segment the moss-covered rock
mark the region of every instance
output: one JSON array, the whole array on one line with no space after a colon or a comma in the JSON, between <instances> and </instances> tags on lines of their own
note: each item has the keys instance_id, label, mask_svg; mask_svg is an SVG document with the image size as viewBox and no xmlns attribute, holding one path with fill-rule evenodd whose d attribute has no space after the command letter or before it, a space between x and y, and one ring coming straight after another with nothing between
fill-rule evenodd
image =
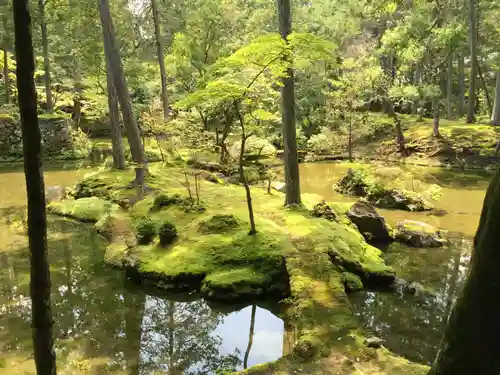
<instances>
[{"instance_id":1,"label":"moss-covered rock","mask_svg":"<svg viewBox=\"0 0 500 375\"><path fill-rule=\"evenodd\" d=\"M179 194L168 195L166 194L158 194L154 199L152 209L156 210L160 210L163 208L168 207L172 205L177 205L179 206L184 204L187 203L188 199L189 198L185 198ZM189 199L189 203L193 203L190 201Z\"/></svg>"},{"instance_id":2,"label":"moss-covered rock","mask_svg":"<svg viewBox=\"0 0 500 375\"><path fill-rule=\"evenodd\" d=\"M410 211L428 211L434 208L432 204L428 202L420 195L414 192L387 187L377 178L373 175L369 173L366 169L361 168L359 169L349 169L346 174L334 187L335 190L343 194L361 197L369 203L377 207L392 209L398 209Z\"/></svg>"},{"instance_id":3,"label":"moss-covered rock","mask_svg":"<svg viewBox=\"0 0 500 375\"><path fill-rule=\"evenodd\" d=\"M326 201L323 200L314 206L312 212L311 211L312 216L317 217L321 217L331 221L339 221L336 214L335 213L326 202Z\"/></svg>"},{"instance_id":4,"label":"moss-covered rock","mask_svg":"<svg viewBox=\"0 0 500 375\"><path fill-rule=\"evenodd\" d=\"M394 239L390 232L390 228L386 225L385 220L382 216L380 216L373 206L365 202L359 201L352 206L347 213L347 215L351 221L355 224L368 242L378 243L383 242L389 242Z\"/></svg>"},{"instance_id":5,"label":"moss-covered rock","mask_svg":"<svg viewBox=\"0 0 500 375\"><path fill-rule=\"evenodd\" d=\"M252 137L247 140L245 147L245 159L247 160L272 159L276 157L277 153L276 149L267 139L255 137ZM241 141L237 141L230 147L229 152L233 158L238 158L240 153L241 145Z\"/></svg>"},{"instance_id":6,"label":"moss-covered rock","mask_svg":"<svg viewBox=\"0 0 500 375\"><path fill-rule=\"evenodd\" d=\"M66 200L50 203L47 208L48 212L57 215L73 218L83 222L89 222L96 223L107 215L109 215L118 211L119 207L112 203L96 197L89 198L85 198L73 200Z\"/></svg>"},{"instance_id":7,"label":"moss-covered rock","mask_svg":"<svg viewBox=\"0 0 500 375\"><path fill-rule=\"evenodd\" d=\"M240 224L237 218L230 214L228 215L215 215L207 221L204 221L201 223L199 228L201 232L206 233L223 233L233 229L238 228Z\"/></svg>"},{"instance_id":8,"label":"moss-covered rock","mask_svg":"<svg viewBox=\"0 0 500 375\"><path fill-rule=\"evenodd\" d=\"M428 248L441 247L447 243L440 230L428 224L421 222L409 220L405 220L398 223L396 227L396 232L395 236L397 240L407 244L411 246Z\"/></svg>"},{"instance_id":9,"label":"moss-covered rock","mask_svg":"<svg viewBox=\"0 0 500 375\"><path fill-rule=\"evenodd\" d=\"M362 290L364 286L362 281L360 277L352 273L348 272L343 272L341 276L341 280L344 285L346 289L346 291L355 291Z\"/></svg>"}]
</instances>

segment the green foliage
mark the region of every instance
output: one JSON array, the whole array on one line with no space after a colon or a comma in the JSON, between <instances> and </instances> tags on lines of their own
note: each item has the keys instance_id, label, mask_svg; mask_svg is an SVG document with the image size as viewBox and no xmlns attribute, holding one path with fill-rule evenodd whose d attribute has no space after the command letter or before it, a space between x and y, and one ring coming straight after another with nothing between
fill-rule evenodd
<instances>
[{"instance_id":1,"label":"green foliage","mask_svg":"<svg viewBox=\"0 0 500 375\"><path fill-rule=\"evenodd\" d=\"M161 247L162 246L166 246L172 244L172 243L177 237L177 229L174 224L171 223L167 221L168 222L164 222L159 226L158 233Z\"/></svg>"},{"instance_id":2,"label":"green foliage","mask_svg":"<svg viewBox=\"0 0 500 375\"><path fill-rule=\"evenodd\" d=\"M215 215L207 221L203 221L200 225L199 230L203 233L223 233L239 227L240 225L239 220L233 215L227 214L229 215L222 215L218 214L220 215Z\"/></svg>"},{"instance_id":3,"label":"green foliage","mask_svg":"<svg viewBox=\"0 0 500 375\"><path fill-rule=\"evenodd\" d=\"M135 226L136 235L138 244L142 245L146 245L152 242L158 233L161 223L156 219L154 219L148 216L140 217L140 218L136 219Z\"/></svg>"},{"instance_id":4,"label":"green foliage","mask_svg":"<svg viewBox=\"0 0 500 375\"><path fill-rule=\"evenodd\" d=\"M181 205L185 203L186 199L179 194L170 195L164 194L159 194L161 195L156 196L154 200L152 208L156 210L160 210L163 208L168 207L174 205Z\"/></svg>"}]
</instances>

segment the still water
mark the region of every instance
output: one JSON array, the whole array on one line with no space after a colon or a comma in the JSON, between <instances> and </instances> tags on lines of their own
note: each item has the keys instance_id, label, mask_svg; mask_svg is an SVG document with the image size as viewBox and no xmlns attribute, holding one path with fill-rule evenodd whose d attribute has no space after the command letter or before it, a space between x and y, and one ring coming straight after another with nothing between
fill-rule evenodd
<instances>
[{"instance_id":1,"label":"still water","mask_svg":"<svg viewBox=\"0 0 500 375\"><path fill-rule=\"evenodd\" d=\"M386 346L391 350L411 360L427 364L434 360L449 314L466 276L472 248L472 239L478 224L486 189L489 182L490 174L482 172L468 172L452 171L435 168L384 166L375 164L368 167L388 183L396 182L408 189L423 188L428 184L438 184L442 189L442 197L434 203L437 209L446 211L445 216L434 216L427 213L414 213L391 210L378 210L386 219L390 225L395 225L398 221L406 219L419 220L450 231L448 235L450 242L448 246L436 249L421 249L411 248L395 242L384 252L386 263L394 267L399 277L411 281L415 281L434 290L435 298L417 297L402 293L388 293L377 291L362 291L349 296L356 314L368 333L383 338ZM329 201L355 201L355 199L335 193L331 187L354 165L345 163L301 164L301 192L319 194Z\"/></svg>"},{"instance_id":2,"label":"still water","mask_svg":"<svg viewBox=\"0 0 500 375\"><path fill-rule=\"evenodd\" d=\"M89 226L60 218L49 217L49 246L52 277L52 296L58 372L62 374L144 374L199 375L212 374L223 369L234 370L279 358L287 348L286 334L283 321L266 309L256 306L241 307L230 313L226 307L223 312L201 300L186 301L178 297L151 295L127 283L121 271L103 267L104 242ZM17 170L0 172L0 374L35 374L31 345L29 283L29 260L23 220L25 200L23 172ZM87 171L69 170L47 172L46 184L68 186L73 184Z\"/></svg>"}]
</instances>

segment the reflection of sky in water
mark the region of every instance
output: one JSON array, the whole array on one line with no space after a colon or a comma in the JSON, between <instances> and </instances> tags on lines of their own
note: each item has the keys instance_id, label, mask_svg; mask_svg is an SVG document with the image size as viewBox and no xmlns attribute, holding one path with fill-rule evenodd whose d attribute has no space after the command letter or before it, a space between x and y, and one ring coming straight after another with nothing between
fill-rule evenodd
<instances>
[{"instance_id":1,"label":"reflection of sky in water","mask_svg":"<svg viewBox=\"0 0 500 375\"><path fill-rule=\"evenodd\" d=\"M228 358L232 355L237 355L237 369L243 369L243 362L249 340L252 306L246 307L239 311L233 312L225 316L210 309L204 301L184 302L171 302L162 298L147 296L141 328L140 359L139 374L147 374L157 371L165 374L168 370L170 359L169 350L173 353L172 360L173 366L179 367L172 373L176 374L212 374L222 362L222 358ZM267 310L257 307L255 317L253 341L248 360L248 367L274 360L282 356L283 352L283 342L284 322ZM173 306L175 327L173 333L169 332L169 323L172 319L171 310ZM170 337L173 337L173 347L170 346Z\"/></svg>"},{"instance_id":2,"label":"reflection of sky in water","mask_svg":"<svg viewBox=\"0 0 500 375\"><path fill-rule=\"evenodd\" d=\"M248 361L248 367L258 364L274 360L282 356L283 348L283 336L284 326L283 321L267 310L257 307L256 311L253 342ZM239 349L242 360L248 344L252 306L249 306L239 311L232 313L224 318L223 323L218 326L213 333L221 336L223 340L220 348L221 354L228 354L233 353L235 348Z\"/></svg>"}]
</instances>

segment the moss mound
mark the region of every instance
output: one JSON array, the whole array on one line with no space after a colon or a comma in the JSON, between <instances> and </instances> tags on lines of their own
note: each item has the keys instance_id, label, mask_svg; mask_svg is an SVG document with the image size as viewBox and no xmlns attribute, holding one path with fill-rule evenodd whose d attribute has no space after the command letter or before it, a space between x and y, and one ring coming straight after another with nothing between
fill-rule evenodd
<instances>
[{"instance_id":1,"label":"moss mound","mask_svg":"<svg viewBox=\"0 0 500 375\"><path fill-rule=\"evenodd\" d=\"M399 190L395 188L388 188L378 179L365 169L361 168L359 169L349 169L346 174L334 187L335 190L342 194L361 197L374 206L382 208L407 210L408 211L426 211L434 209L433 205L428 202L419 194L405 190Z\"/></svg>"},{"instance_id":2,"label":"moss mound","mask_svg":"<svg viewBox=\"0 0 500 375\"><path fill-rule=\"evenodd\" d=\"M151 243L157 235L160 224L160 222L150 217L142 217L136 221L135 225L135 229L137 238L138 245L146 245Z\"/></svg>"},{"instance_id":3,"label":"moss mound","mask_svg":"<svg viewBox=\"0 0 500 375\"><path fill-rule=\"evenodd\" d=\"M58 215L73 218L83 222L88 222L95 223L97 222L107 215L118 211L119 207L112 203L96 197L92 197L88 198L84 198L75 200L64 200L50 203L47 208L48 212Z\"/></svg>"},{"instance_id":4,"label":"moss mound","mask_svg":"<svg viewBox=\"0 0 500 375\"><path fill-rule=\"evenodd\" d=\"M158 230L158 234L161 246L167 246L173 243L175 239L176 239L178 234L175 225L169 222L166 222L162 223Z\"/></svg>"},{"instance_id":5,"label":"moss mound","mask_svg":"<svg viewBox=\"0 0 500 375\"><path fill-rule=\"evenodd\" d=\"M237 218L232 215L215 215L207 221L202 222L199 228L202 233L223 233L239 227L240 224Z\"/></svg>"}]
</instances>

